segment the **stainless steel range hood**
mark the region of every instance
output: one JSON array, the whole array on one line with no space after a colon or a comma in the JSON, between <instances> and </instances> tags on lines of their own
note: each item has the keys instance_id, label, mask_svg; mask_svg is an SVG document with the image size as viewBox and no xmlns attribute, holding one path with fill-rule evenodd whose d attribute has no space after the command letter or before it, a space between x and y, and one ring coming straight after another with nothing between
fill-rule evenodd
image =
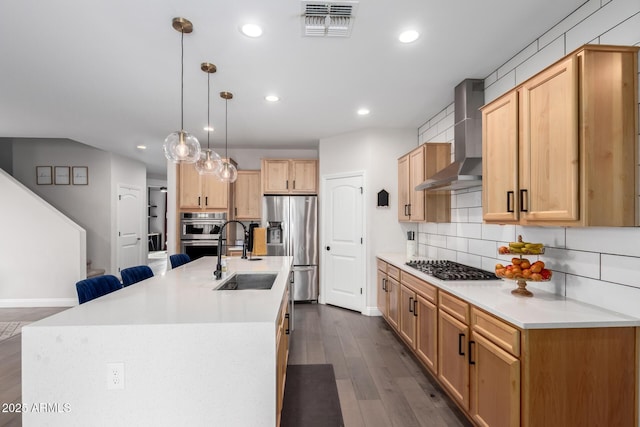
<instances>
[{"instance_id":1,"label":"stainless steel range hood","mask_svg":"<svg viewBox=\"0 0 640 427\"><path fill-rule=\"evenodd\" d=\"M414 188L417 191L421 190L434 191L456 190L478 186L482 185L482 117L479 109L484 103L484 81L480 79L466 79L455 87L454 116L455 120L454 133L454 147L455 159L453 163L438 172Z\"/></svg>"}]
</instances>

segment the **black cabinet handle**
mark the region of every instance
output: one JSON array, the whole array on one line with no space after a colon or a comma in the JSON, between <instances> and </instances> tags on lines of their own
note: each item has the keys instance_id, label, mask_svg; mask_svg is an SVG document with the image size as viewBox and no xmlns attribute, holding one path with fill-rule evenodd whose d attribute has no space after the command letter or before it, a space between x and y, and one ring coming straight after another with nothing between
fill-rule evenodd
<instances>
[{"instance_id":1,"label":"black cabinet handle","mask_svg":"<svg viewBox=\"0 0 640 427\"><path fill-rule=\"evenodd\" d=\"M208 206L208 196L205 196L205 206Z\"/></svg>"},{"instance_id":2,"label":"black cabinet handle","mask_svg":"<svg viewBox=\"0 0 640 427\"><path fill-rule=\"evenodd\" d=\"M464 356L465 354L463 348L463 344L462 342L465 336L465 334L463 333L459 333L459 355Z\"/></svg>"},{"instance_id":3,"label":"black cabinet handle","mask_svg":"<svg viewBox=\"0 0 640 427\"><path fill-rule=\"evenodd\" d=\"M410 297L409 300L409 312L413 313L412 304L413 306L413 297Z\"/></svg>"},{"instance_id":4,"label":"black cabinet handle","mask_svg":"<svg viewBox=\"0 0 640 427\"><path fill-rule=\"evenodd\" d=\"M514 212L513 207L512 208L513 202L514 192L512 191L507 191L507 212Z\"/></svg>"},{"instance_id":5,"label":"black cabinet handle","mask_svg":"<svg viewBox=\"0 0 640 427\"><path fill-rule=\"evenodd\" d=\"M201 198L202 197L198 196L198 206L202 205L201 204Z\"/></svg>"},{"instance_id":6,"label":"black cabinet handle","mask_svg":"<svg viewBox=\"0 0 640 427\"><path fill-rule=\"evenodd\" d=\"M475 361L472 358L472 346L475 345L475 341L469 341L468 347L470 348L468 349L469 355L469 364L471 365L475 365Z\"/></svg>"},{"instance_id":7,"label":"black cabinet handle","mask_svg":"<svg viewBox=\"0 0 640 427\"><path fill-rule=\"evenodd\" d=\"M418 316L417 311L417 299L414 299L413 304L413 312L415 317L417 317Z\"/></svg>"},{"instance_id":8,"label":"black cabinet handle","mask_svg":"<svg viewBox=\"0 0 640 427\"><path fill-rule=\"evenodd\" d=\"M382 290L386 292L387 291L386 286L386 280L387 280L386 278L382 278Z\"/></svg>"},{"instance_id":9,"label":"black cabinet handle","mask_svg":"<svg viewBox=\"0 0 640 427\"><path fill-rule=\"evenodd\" d=\"M286 189L290 188L289 187L289 186L288 182L290 181L286 180Z\"/></svg>"},{"instance_id":10,"label":"black cabinet handle","mask_svg":"<svg viewBox=\"0 0 640 427\"><path fill-rule=\"evenodd\" d=\"M293 189L297 188L296 187L295 185L296 181L294 179L293 182Z\"/></svg>"},{"instance_id":11,"label":"black cabinet handle","mask_svg":"<svg viewBox=\"0 0 640 427\"><path fill-rule=\"evenodd\" d=\"M408 215L411 216L411 209L412 205L410 204L408 204Z\"/></svg>"},{"instance_id":12,"label":"black cabinet handle","mask_svg":"<svg viewBox=\"0 0 640 427\"><path fill-rule=\"evenodd\" d=\"M525 209L524 206L524 200L526 199L528 191L527 189L520 189L520 211L523 212L528 212L528 209Z\"/></svg>"},{"instance_id":13,"label":"black cabinet handle","mask_svg":"<svg viewBox=\"0 0 640 427\"><path fill-rule=\"evenodd\" d=\"M285 331L285 334L288 335L290 334L290 317L289 313L285 313L285 318L287 321L287 327Z\"/></svg>"}]
</instances>

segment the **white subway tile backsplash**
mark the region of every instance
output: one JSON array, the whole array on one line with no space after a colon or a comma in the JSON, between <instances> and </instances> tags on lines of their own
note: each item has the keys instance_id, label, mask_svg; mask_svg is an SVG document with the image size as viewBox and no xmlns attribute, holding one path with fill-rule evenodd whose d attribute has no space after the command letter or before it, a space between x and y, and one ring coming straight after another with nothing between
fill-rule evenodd
<instances>
[{"instance_id":1,"label":"white subway tile backsplash","mask_svg":"<svg viewBox=\"0 0 640 427\"><path fill-rule=\"evenodd\" d=\"M483 221L483 212L482 207L477 207L475 208L469 208L468 211L468 222L475 223L482 223Z\"/></svg>"},{"instance_id":2,"label":"white subway tile backsplash","mask_svg":"<svg viewBox=\"0 0 640 427\"><path fill-rule=\"evenodd\" d=\"M564 296L566 292L565 279L565 273L554 273L552 279L548 282L527 282L527 289L534 293L534 298L543 298L543 295L539 293L536 294L536 291L542 291ZM518 286L514 284L514 289Z\"/></svg>"},{"instance_id":3,"label":"white subway tile backsplash","mask_svg":"<svg viewBox=\"0 0 640 427\"><path fill-rule=\"evenodd\" d=\"M452 209L451 212L451 222L456 223L464 222L468 222L469 218L469 209L467 208L462 208L458 209Z\"/></svg>"},{"instance_id":4,"label":"white subway tile backsplash","mask_svg":"<svg viewBox=\"0 0 640 427\"><path fill-rule=\"evenodd\" d=\"M482 206L482 190L475 190L475 191L464 193L459 193L455 195L456 201L456 207L459 208L468 207L466 208L474 207L478 207Z\"/></svg>"},{"instance_id":5,"label":"white subway tile backsplash","mask_svg":"<svg viewBox=\"0 0 640 427\"><path fill-rule=\"evenodd\" d=\"M430 127L432 128L428 128L422 135L422 139L421 137L422 142L434 141L433 140L438 132L437 127Z\"/></svg>"},{"instance_id":6,"label":"white subway tile backsplash","mask_svg":"<svg viewBox=\"0 0 640 427\"><path fill-rule=\"evenodd\" d=\"M617 283L640 288L640 258L624 256L602 254L602 269L601 280L611 282Z\"/></svg>"},{"instance_id":7,"label":"white subway tile backsplash","mask_svg":"<svg viewBox=\"0 0 640 427\"><path fill-rule=\"evenodd\" d=\"M458 223L457 226L457 230L456 232L457 236L469 238L480 239L482 236L482 224L462 223Z\"/></svg>"},{"instance_id":8,"label":"white subway tile backsplash","mask_svg":"<svg viewBox=\"0 0 640 427\"><path fill-rule=\"evenodd\" d=\"M565 55L564 48L564 42L561 37L550 43L539 51L536 55L528 59L516 68L516 84L519 84L523 82L536 74L541 70L554 63Z\"/></svg>"},{"instance_id":9,"label":"white subway tile backsplash","mask_svg":"<svg viewBox=\"0 0 640 427\"><path fill-rule=\"evenodd\" d=\"M484 81L485 87L487 87L493 84L497 79L497 71L495 71L490 74L490 75L486 77Z\"/></svg>"},{"instance_id":10,"label":"white subway tile backsplash","mask_svg":"<svg viewBox=\"0 0 640 427\"><path fill-rule=\"evenodd\" d=\"M437 124L438 131L439 133L446 132L448 129L453 128L454 124L454 115L452 114L448 114L450 115L447 115L440 121Z\"/></svg>"},{"instance_id":11,"label":"white subway tile backsplash","mask_svg":"<svg viewBox=\"0 0 640 427\"><path fill-rule=\"evenodd\" d=\"M456 236L457 232L456 224L450 223L439 223L438 226L438 234L449 236Z\"/></svg>"},{"instance_id":12,"label":"white subway tile backsplash","mask_svg":"<svg viewBox=\"0 0 640 427\"><path fill-rule=\"evenodd\" d=\"M482 268L482 257L475 255L463 252L458 252L456 261L459 263L472 266L478 268Z\"/></svg>"},{"instance_id":13,"label":"white subway tile backsplash","mask_svg":"<svg viewBox=\"0 0 640 427\"><path fill-rule=\"evenodd\" d=\"M432 246L428 246L426 256L430 259L438 259L438 248Z\"/></svg>"},{"instance_id":14,"label":"white subway tile backsplash","mask_svg":"<svg viewBox=\"0 0 640 427\"><path fill-rule=\"evenodd\" d=\"M563 272L587 277L596 279L600 279L600 254L596 253L562 249L551 248L547 248L544 255L540 257L545 263L546 267L556 272Z\"/></svg>"},{"instance_id":15,"label":"white subway tile backsplash","mask_svg":"<svg viewBox=\"0 0 640 427\"><path fill-rule=\"evenodd\" d=\"M447 106L445 110L445 114L448 115L453 115L455 110L455 103L453 102Z\"/></svg>"},{"instance_id":16,"label":"white subway tile backsplash","mask_svg":"<svg viewBox=\"0 0 640 427\"><path fill-rule=\"evenodd\" d=\"M524 241L528 242L543 243L546 247L565 248L565 228L561 227L542 227L520 226L516 226L516 235L522 235Z\"/></svg>"},{"instance_id":17,"label":"white subway tile backsplash","mask_svg":"<svg viewBox=\"0 0 640 427\"><path fill-rule=\"evenodd\" d=\"M470 253L487 257L495 257L497 252L496 242L484 240L476 239L469 239L468 244L468 249Z\"/></svg>"},{"instance_id":18,"label":"white subway tile backsplash","mask_svg":"<svg viewBox=\"0 0 640 427\"><path fill-rule=\"evenodd\" d=\"M454 251L468 252L468 239L459 237L454 237L448 236L447 239L446 247L449 249L456 250Z\"/></svg>"},{"instance_id":19,"label":"white subway tile backsplash","mask_svg":"<svg viewBox=\"0 0 640 427\"><path fill-rule=\"evenodd\" d=\"M515 229L515 225L504 225L486 224L482 224L482 239L489 240L500 241L504 242L515 241L516 236Z\"/></svg>"},{"instance_id":20,"label":"white subway tile backsplash","mask_svg":"<svg viewBox=\"0 0 640 427\"><path fill-rule=\"evenodd\" d=\"M502 66L498 68L497 73L498 78L502 77L510 72L525 61L530 58L538 52L538 42L534 41L526 47L519 52Z\"/></svg>"},{"instance_id":21,"label":"white subway tile backsplash","mask_svg":"<svg viewBox=\"0 0 640 427\"><path fill-rule=\"evenodd\" d=\"M438 232L438 223L426 223L425 226L425 231L430 234L437 234Z\"/></svg>"},{"instance_id":22,"label":"white subway tile backsplash","mask_svg":"<svg viewBox=\"0 0 640 427\"><path fill-rule=\"evenodd\" d=\"M567 275L566 280L566 296L570 298L634 317L640 317L640 289L633 287L581 277L579 276Z\"/></svg>"},{"instance_id":23,"label":"white subway tile backsplash","mask_svg":"<svg viewBox=\"0 0 640 427\"><path fill-rule=\"evenodd\" d=\"M435 255L434 259L447 260L456 261L457 259L457 252L453 250L441 248L437 248L436 257Z\"/></svg>"},{"instance_id":24,"label":"white subway tile backsplash","mask_svg":"<svg viewBox=\"0 0 640 427\"><path fill-rule=\"evenodd\" d=\"M564 33L595 12L600 8L600 0L590 0L584 4L573 13L542 35L539 39L539 46L541 49L559 37L564 36ZM569 54L568 50L565 54Z\"/></svg>"},{"instance_id":25,"label":"white subway tile backsplash","mask_svg":"<svg viewBox=\"0 0 640 427\"><path fill-rule=\"evenodd\" d=\"M594 38L603 34L607 31L616 26L629 17L639 12L637 0L617 0L608 3L599 9L597 14L593 14L586 18L571 29L566 32L566 39L567 53L590 41Z\"/></svg>"},{"instance_id":26,"label":"white subway tile backsplash","mask_svg":"<svg viewBox=\"0 0 640 427\"><path fill-rule=\"evenodd\" d=\"M447 236L446 236L439 234L429 234L426 243L431 246L445 248L447 247Z\"/></svg>"},{"instance_id":27,"label":"white subway tile backsplash","mask_svg":"<svg viewBox=\"0 0 640 427\"><path fill-rule=\"evenodd\" d=\"M640 228L636 227L588 227L584 228L566 228L566 248L572 249L610 254L624 255L640 257Z\"/></svg>"},{"instance_id":28,"label":"white subway tile backsplash","mask_svg":"<svg viewBox=\"0 0 640 427\"><path fill-rule=\"evenodd\" d=\"M490 86L485 86L485 104L490 102L501 96L516 86L516 74L515 69L506 75L501 77L494 83Z\"/></svg>"},{"instance_id":29,"label":"white subway tile backsplash","mask_svg":"<svg viewBox=\"0 0 640 427\"><path fill-rule=\"evenodd\" d=\"M634 45L640 42L640 13L637 14L622 22L618 25L600 36L600 41L602 44L621 45Z\"/></svg>"}]
</instances>

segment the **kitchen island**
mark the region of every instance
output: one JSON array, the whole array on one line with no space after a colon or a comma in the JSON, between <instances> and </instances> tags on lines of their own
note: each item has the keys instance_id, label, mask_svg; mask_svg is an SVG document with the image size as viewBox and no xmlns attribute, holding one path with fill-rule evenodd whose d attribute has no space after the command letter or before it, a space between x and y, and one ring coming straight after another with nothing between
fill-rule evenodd
<instances>
[{"instance_id":1,"label":"kitchen island","mask_svg":"<svg viewBox=\"0 0 640 427\"><path fill-rule=\"evenodd\" d=\"M102 423L110 425L204 425L275 426L278 418L279 370L279 326L288 302L289 275L292 261L291 257L266 257L258 261L228 258L228 272L217 282L213 277L216 261L214 257L205 257L24 327L22 333L22 373L23 425L94 425ZM271 289L214 291L235 272L278 273Z\"/></svg>"},{"instance_id":2,"label":"kitchen island","mask_svg":"<svg viewBox=\"0 0 640 427\"><path fill-rule=\"evenodd\" d=\"M378 306L386 321L474 424L484 426L561 426L565 427L600 426L637 426L638 319L541 290L544 284L535 287L533 298L512 295L515 281L497 280L442 280L405 265L407 260L403 254L379 254L377 262L378 287Z\"/></svg>"}]
</instances>

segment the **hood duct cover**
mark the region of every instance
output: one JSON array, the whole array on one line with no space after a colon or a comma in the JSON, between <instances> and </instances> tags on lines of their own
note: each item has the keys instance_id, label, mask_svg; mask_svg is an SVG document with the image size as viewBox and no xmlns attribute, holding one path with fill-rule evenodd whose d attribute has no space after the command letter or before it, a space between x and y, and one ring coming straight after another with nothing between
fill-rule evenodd
<instances>
[{"instance_id":1,"label":"hood duct cover","mask_svg":"<svg viewBox=\"0 0 640 427\"><path fill-rule=\"evenodd\" d=\"M359 2L353 1L330 2L302 1L302 35L309 37L349 37L352 29L356 10Z\"/></svg>"},{"instance_id":2,"label":"hood duct cover","mask_svg":"<svg viewBox=\"0 0 640 427\"><path fill-rule=\"evenodd\" d=\"M480 79L466 79L455 88L454 116L455 120L454 131L454 145L455 159L453 163L438 172L422 183L416 186L415 190L432 190L437 191L456 190L478 186L482 184L482 116L479 109L484 103L484 82Z\"/></svg>"}]
</instances>

